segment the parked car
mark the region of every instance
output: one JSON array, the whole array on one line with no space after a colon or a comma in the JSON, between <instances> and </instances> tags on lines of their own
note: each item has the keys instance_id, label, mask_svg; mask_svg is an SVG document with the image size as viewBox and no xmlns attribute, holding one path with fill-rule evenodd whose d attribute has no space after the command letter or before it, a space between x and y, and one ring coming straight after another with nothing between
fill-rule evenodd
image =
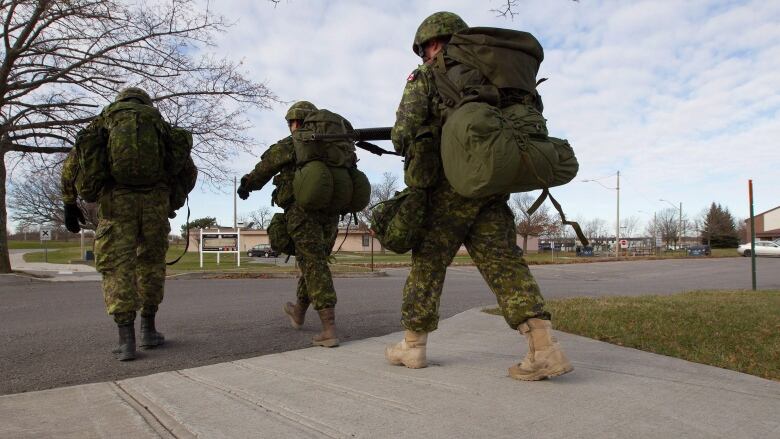
<instances>
[{"instance_id":1,"label":"parked car","mask_svg":"<svg viewBox=\"0 0 780 439\"><path fill-rule=\"evenodd\" d=\"M780 257L780 244L776 243L772 241L755 241L755 248L756 256L771 256ZM737 249L738 253L743 256L751 256L751 243L740 245Z\"/></svg>"},{"instance_id":2,"label":"parked car","mask_svg":"<svg viewBox=\"0 0 780 439\"><path fill-rule=\"evenodd\" d=\"M269 244L259 244L252 247L247 253L249 257L264 257L268 258L273 257L278 257L278 253L272 249Z\"/></svg>"}]
</instances>

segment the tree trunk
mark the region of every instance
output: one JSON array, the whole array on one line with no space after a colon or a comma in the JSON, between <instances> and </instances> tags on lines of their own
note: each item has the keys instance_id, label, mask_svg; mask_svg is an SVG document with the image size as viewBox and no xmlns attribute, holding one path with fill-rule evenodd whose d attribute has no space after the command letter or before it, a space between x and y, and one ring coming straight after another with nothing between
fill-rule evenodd
<instances>
[{"instance_id":1,"label":"tree trunk","mask_svg":"<svg viewBox=\"0 0 780 439\"><path fill-rule=\"evenodd\" d=\"M11 273L11 267L10 263L8 242L7 223L6 185L7 172L5 162L5 151L0 145L0 273Z\"/></svg>"},{"instance_id":2,"label":"tree trunk","mask_svg":"<svg viewBox=\"0 0 780 439\"><path fill-rule=\"evenodd\" d=\"M527 245L528 235L523 234L523 243L522 248L524 256L525 255L527 250Z\"/></svg>"}]
</instances>

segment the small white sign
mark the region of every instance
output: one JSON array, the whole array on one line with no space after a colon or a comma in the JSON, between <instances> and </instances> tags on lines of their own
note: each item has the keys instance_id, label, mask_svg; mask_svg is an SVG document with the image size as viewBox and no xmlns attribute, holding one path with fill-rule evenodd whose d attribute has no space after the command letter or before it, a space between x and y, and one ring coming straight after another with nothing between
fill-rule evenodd
<instances>
[{"instance_id":1,"label":"small white sign","mask_svg":"<svg viewBox=\"0 0 780 439\"><path fill-rule=\"evenodd\" d=\"M40 229L40 240L43 241L48 241L52 239L51 237L52 235L52 230L50 229Z\"/></svg>"},{"instance_id":2,"label":"small white sign","mask_svg":"<svg viewBox=\"0 0 780 439\"><path fill-rule=\"evenodd\" d=\"M658 247L662 247L663 243L662 242L662 238L658 237L657 237L655 241L655 246Z\"/></svg>"},{"instance_id":3,"label":"small white sign","mask_svg":"<svg viewBox=\"0 0 780 439\"><path fill-rule=\"evenodd\" d=\"M622 239L618 242L620 243L620 247L624 249L628 248L628 240L624 239Z\"/></svg>"}]
</instances>

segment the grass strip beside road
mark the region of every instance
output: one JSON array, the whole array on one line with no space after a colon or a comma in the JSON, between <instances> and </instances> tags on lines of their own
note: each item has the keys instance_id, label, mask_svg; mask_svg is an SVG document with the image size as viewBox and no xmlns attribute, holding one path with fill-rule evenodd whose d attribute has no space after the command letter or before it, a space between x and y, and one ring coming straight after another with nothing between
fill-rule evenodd
<instances>
[{"instance_id":1,"label":"grass strip beside road","mask_svg":"<svg viewBox=\"0 0 780 439\"><path fill-rule=\"evenodd\" d=\"M562 331L620 345L780 381L780 290L750 291L736 290L732 291L698 291L665 296L578 298L548 301L547 305L553 316L555 328ZM499 309L493 308L485 312L500 315Z\"/></svg>"},{"instance_id":2,"label":"grass strip beside road","mask_svg":"<svg viewBox=\"0 0 780 439\"><path fill-rule=\"evenodd\" d=\"M167 268L168 274L174 274L194 272L255 273L276 273L299 272L293 264L283 264L285 258L257 258L241 257L241 267L236 266L235 254L225 254L220 256L220 264L216 264L216 254L204 254L204 267L200 268L200 261L198 252L187 252L179 262ZM50 249L47 258L48 263L59 264L68 264L72 261L81 259L79 246ZM330 266L331 271L341 273L346 272L355 273L370 272L369 268L358 266L337 263ZM171 261L177 258L182 254L184 247L180 245L170 246L165 259ZM44 262L44 251L24 254L24 261L29 262ZM91 250L91 244L85 248ZM91 261L89 265L95 265Z\"/></svg>"}]
</instances>

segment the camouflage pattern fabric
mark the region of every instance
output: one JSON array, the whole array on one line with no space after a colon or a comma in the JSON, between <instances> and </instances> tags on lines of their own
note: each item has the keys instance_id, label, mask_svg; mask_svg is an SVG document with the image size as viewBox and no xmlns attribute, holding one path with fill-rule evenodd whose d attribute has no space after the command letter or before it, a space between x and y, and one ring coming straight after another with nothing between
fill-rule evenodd
<instances>
[{"instance_id":1,"label":"camouflage pattern fabric","mask_svg":"<svg viewBox=\"0 0 780 439\"><path fill-rule=\"evenodd\" d=\"M165 256L168 249L168 237L170 226L167 216L169 207L169 194L167 188L161 187L144 192L121 189L106 191L99 200L99 220L95 241L95 267L103 275L102 286L108 314L115 315L125 315L143 308L145 312L156 309L163 299L165 275Z\"/></svg>"},{"instance_id":2,"label":"camouflage pattern fabric","mask_svg":"<svg viewBox=\"0 0 780 439\"><path fill-rule=\"evenodd\" d=\"M276 187L272 196L273 203L284 208L288 233L293 241L295 248L296 260L303 274L299 280L296 294L299 301L304 304L311 303L316 310L334 307L337 300L327 259L332 251L338 231L338 215L308 211L294 204L293 185L296 157L291 135L271 146L261 157L261 161L255 166L254 170L242 178L242 186L250 191L259 190L273 178L273 182Z\"/></svg>"},{"instance_id":3,"label":"camouflage pattern fabric","mask_svg":"<svg viewBox=\"0 0 780 439\"><path fill-rule=\"evenodd\" d=\"M506 203L507 196L502 195L477 199L467 199L454 192L449 184L445 182L432 191L430 211L426 225L427 233L418 247L412 250L412 268L403 290L402 315L402 325L407 329L418 332L431 332L437 328L439 318L438 309L447 267L452 261L460 246L464 244L490 289L495 295L499 306L508 325L515 329L526 320L533 317L549 319L549 314L544 309L544 301L539 288L517 246L513 215Z\"/></svg>"},{"instance_id":4,"label":"camouflage pattern fabric","mask_svg":"<svg viewBox=\"0 0 780 439\"><path fill-rule=\"evenodd\" d=\"M241 178L242 186L249 191L261 190L273 177L273 183L276 187L272 195L272 203L286 210L291 206L294 200L293 191L293 182L295 170L295 155L292 137L290 136L281 140L270 147L262 154L261 159L250 173Z\"/></svg>"},{"instance_id":5,"label":"camouflage pattern fabric","mask_svg":"<svg viewBox=\"0 0 780 439\"><path fill-rule=\"evenodd\" d=\"M338 216L321 212L306 211L299 206L293 205L286 213L288 231L295 245L296 259L302 274L299 280L296 294L299 302L305 304L311 303L315 310L335 307L337 300L330 270L328 266L328 257L331 253L337 236L338 228Z\"/></svg>"},{"instance_id":6,"label":"camouflage pattern fabric","mask_svg":"<svg viewBox=\"0 0 780 439\"><path fill-rule=\"evenodd\" d=\"M421 23L416 32L413 45L413 49L414 53L419 55L423 44L435 38L447 36L460 31L467 29L468 25L458 15L451 12L442 11L433 14L428 17Z\"/></svg>"},{"instance_id":7,"label":"camouflage pattern fabric","mask_svg":"<svg viewBox=\"0 0 780 439\"><path fill-rule=\"evenodd\" d=\"M429 332L437 329L439 303L447 266L451 263L461 244L465 244L480 272L495 295L507 323L514 329L530 317L549 319L539 288L532 276L517 246L513 216L506 202L507 194L468 200L454 192L444 177L433 188L429 189L431 196L426 227L427 233L418 247L412 250L412 268L404 288L402 310L402 324L406 329L418 332ZM410 75L396 114L397 119L392 131L392 140L396 151L407 156L416 142L432 134L436 142L440 141L441 118L438 95L430 65L421 66ZM407 162L406 169L411 167Z\"/></svg>"},{"instance_id":8,"label":"camouflage pattern fabric","mask_svg":"<svg viewBox=\"0 0 780 439\"><path fill-rule=\"evenodd\" d=\"M68 154L63 164L61 176L61 191L64 204L76 204L78 195L76 186L76 182L79 172L79 165L78 156L75 148L72 148Z\"/></svg>"}]
</instances>

